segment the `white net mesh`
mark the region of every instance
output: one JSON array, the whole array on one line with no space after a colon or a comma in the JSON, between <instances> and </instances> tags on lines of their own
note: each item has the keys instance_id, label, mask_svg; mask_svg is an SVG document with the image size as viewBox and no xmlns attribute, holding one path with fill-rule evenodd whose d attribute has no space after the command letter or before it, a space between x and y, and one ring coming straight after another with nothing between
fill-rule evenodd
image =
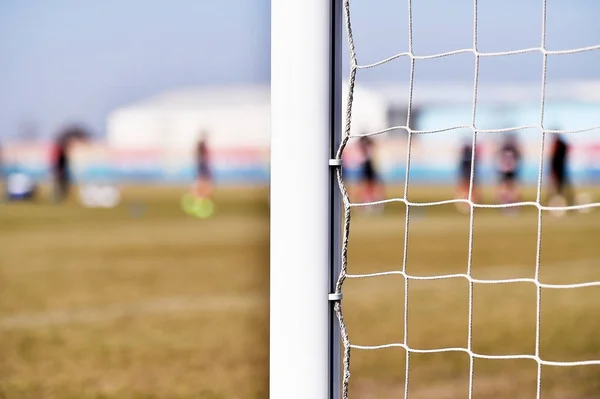
<instances>
[{"instance_id":1,"label":"white net mesh","mask_svg":"<svg viewBox=\"0 0 600 399\"><path fill-rule=\"evenodd\" d=\"M477 25L477 0L473 1L473 47L436 54L418 55L413 52L412 1L408 0L408 51L368 65L360 65L357 60L350 17L350 1L344 0L344 8L350 59L349 87L344 135L336 156L340 161L350 139L381 134L394 130L403 130L407 132L407 154L403 196L374 202L355 203L351 201L340 168L336 173L344 204L344 215L341 271L336 287L336 293L342 293L345 280L395 275L403 276L404 282L404 328L402 341L369 346L353 344L344 320L340 300L335 305L335 312L340 322L343 347L343 375L342 398L349 398L350 366L350 350L376 350L393 347L401 347L405 352L404 398L408 397L409 391L410 361L411 353L426 353L459 352L469 355L469 397L473 397L474 359L528 359L537 362L537 398L541 397L542 377L542 365L563 367L600 365L600 359L581 361L550 361L540 356L540 313L542 289L566 290L588 287L600 287L600 281L590 281L574 284L549 284L540 282L540 254L541 248L543 211L563 211L599 207L600 203L591 203L566 206L548 206L542 204L542 187L544 164L544 145L547 135L562 133L573 134L591 131L600 127L596 126L573 130L550 130L544 126L544 116L546 97L547 56L574 54L600 49L600 45L564 50L547 50L546 45L546 1L543 0L541 44L537 47L503 52L478 52ZM411 202L408 198L411 157L411 141L414 135L429 134L443 134L468 128L472 133L472 148L476 147L478 134L509 132L534 128L540 130L542 136L535 201L525 201L506 204L483 204L473 202L473 180L476 151L472 151L471 174L468 197L464 199L451 199L432 202ZM497 129L481 129L476 127L476 117L478 101L479 65L482 58L520 54L539 53L543 56L542 80L539 123L535 125L519 126ZM474 213L475 208L501 208L531 206L537 208L537 245L534 278L494 279L479 279L472 276ZM535 352L531 353L493 356L475 352L472 345L473 315L473 291L476 284L504 284L509 283L526 283L534 285L537 290L537 317L535 327ZM446 57L463 53L472 53L475 59L474 88L472 102L472 116L470 125L451 126L434 130L415 130L411 128L411 111L413 100L415 61ZM442 274L429 276L410 275L407 271L407 253L411 208L433 206L458 203L468 205L470 211L469 224L468 259L465 273ZM468 334L466 347L442 347L434 349L419 349L408 345L409 308L409 283L418 280L440 280L445 279L465 279L469 285ZM399 201L406 206L404 235L404 248L402 269L365 274L348 274L348 256L351 210L356 207L377 205ZM410 73L406 124L359 135L351 133L353 102L357 70L375 68L402 57L410 59ZM410 307L418 309L419 304L413 302Z\"/></svg>"}]
</instances>

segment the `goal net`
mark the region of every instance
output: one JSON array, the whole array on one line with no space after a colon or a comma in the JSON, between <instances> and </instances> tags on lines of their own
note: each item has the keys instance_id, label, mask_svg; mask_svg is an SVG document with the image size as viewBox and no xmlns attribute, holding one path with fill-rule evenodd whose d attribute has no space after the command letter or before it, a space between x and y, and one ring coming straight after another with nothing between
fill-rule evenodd
<instances>
[{"instance_id":1,"label":"goal net","mask_svg":"<svg viewBox=\"0 0 600 399\"><path fill-rule=\"evenodd\" d=\"M343 226L340 273L334 292L345 296L335 302L334 309L340 325L343 350L342 397L595 397L600 394L600 261L600 251L596 249L600 230L593 190L583 178L575 189L588 194L570 203L548 196L550 158L557 135L573 141L582 135L591 139L578 145L581 150L592 146L600 131L600 122L581 115L575 127L557 126L553 113L563 112L549 102L548 59L599 51L600 45L556 50L547 45L547 1L541 0L539 46L502 51L487 52L478 44L478 0L472 1L472 46L439 53L424 54L414 49L413 6L418 0L405 0L408 19L408 50L368 64L360 64L361 49L355 46L352 13L355 1L342 1L350 66L345 102L343 136L335 159L347 162L357 150L361 137L386 138L381 147L401 140L402 165L383 179L392 182L379 199L360 196L369 187L359 182L355 191L346 167L335 170L343 202ZM424 127L412 120L416 114L415 97L419 95L414 76L422 61L454 57L468 54L474 61L468 123L452 124L452 118L441 119L449 124ZM514 124L517 117L480 124L480 69L483 62L491 63L500 58L534 53L542 58L535 101L521 101L516 93L502 104L515 114L524 107L536 107L535 121ZM370 130L355 126L356 89L365 71L375 71L401 59L408 61L405 119L399 124ZM487 175L476 170L481 157L494 157L494 151L478 151L502 139L509 132L532 144L530 180L520 187L521 197L503 202L492 193L497 180L494 160ZM427 144L444 137L467 137L472 150L463 198L454 196L454 170L458 168L458 148L443 144L428 152ZM428 181L414 166L415 151L420 151L419 164L435 163L439 158L457 159L451 166L452 188L436 190L440 183ZM383 205L383 214L368 216L363 210ZM404 132L395 141L389 137L392 132ZM385 245L394 247L396 255L394 259ZM360 161L356 161L356 176L360 176ZM465 213L457 212L456 205L463 205ZM585 98L571 98L585 105ZM444 32L440 31L437 38L444 41ZM555 218L566 213L573 217Z\"/></svg>"}]
</instances>

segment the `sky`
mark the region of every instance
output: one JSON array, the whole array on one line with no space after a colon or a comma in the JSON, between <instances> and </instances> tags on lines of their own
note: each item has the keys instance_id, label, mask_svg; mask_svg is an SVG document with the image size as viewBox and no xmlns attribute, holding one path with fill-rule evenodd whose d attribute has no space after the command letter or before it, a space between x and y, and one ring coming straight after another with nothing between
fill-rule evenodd
<instances>
[{"instance_id":1,"label":"sky","mask_svg":"<svg viewBox=\"0 0 600 399\"><path fill-rule=\"evenodd\" d=\"M270 74L270 0L0 0L0 138L12 137L26 131L49 137L65 124L80 123L89 127L94 134L104 135L107 115L115 109L171 89L227 84L268 83ZM478 12L478 51L498 51L541 46L542 0L480 0ZM408 16L406 0L352 0L351 9L359 64L371 63L408 49ZM473 47L473 0L413 0L413 52L420 55ZM546 45L548 49L556 50L600 44L600 30L596 27L600 14L600 0L548 0ZM541 75L541 53L482 59L480 74L482 82L537 82ZM416 81L473 81L473 56L469 54L417 62L415 77ZM600 51L581 54L554 56L548 60L548 81L574 78L593 79L600 76ZM408 77L408 61L400 59L381 67L360 71L358 82L405 82Z\"/></svg>"}]
</instances>

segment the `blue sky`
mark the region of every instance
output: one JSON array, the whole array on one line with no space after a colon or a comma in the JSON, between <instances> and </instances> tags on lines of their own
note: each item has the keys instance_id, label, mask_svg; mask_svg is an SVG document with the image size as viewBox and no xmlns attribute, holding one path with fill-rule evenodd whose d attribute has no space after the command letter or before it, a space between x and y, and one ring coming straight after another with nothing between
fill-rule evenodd
<instances>
[{"instance_id":1,"label":"blue sky","mask_svg":"<svg viewBox=\"0 0 600 399\"><path fill-rule=\"evenodd\" d=\"M269 0L52 0L0 0L0 137L15 136L25 124L32 126L42 135L52 135L62 124L74 122L85 123L97 134L104 133L106 116L113 109L172 88L221 84L269 82L270 4ZM352 13L359 63L370 63L408 48L406 0L352 0ZM538 46L541 38L541 0L488 0L479 2L479 50L492 51ZM472 46L472 0L413 0L414 14L413 46L416 54L426 54ZM548 0L548 49L561 49L599 44L600 0ZM481 81L534 81L540 77L541 61L539 53L486 60L481 67ZM416 79L434 80L472 81L472 56L466 55L417 63ZM594 53L554 57L549 62L548 79L597 78L600 73L600 54ZM407 78L408 62L399 60L380 68L361 72L359 82L380 81L403 81Z\"/></svg>"}]
</instances>

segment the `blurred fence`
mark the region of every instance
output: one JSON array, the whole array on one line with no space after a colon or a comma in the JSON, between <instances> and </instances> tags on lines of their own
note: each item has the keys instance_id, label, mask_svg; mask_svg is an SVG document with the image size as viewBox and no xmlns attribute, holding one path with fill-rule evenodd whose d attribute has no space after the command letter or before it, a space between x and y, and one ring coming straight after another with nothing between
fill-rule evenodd
<instances>
[{"instance_id":1,"label":"blurred fence","mask_svg":"<svg viewBox=\"0 0 600 399\"><path fill-rule=\"evenodd\" d=\"M77 181L92 181L172 183L190 182L197 173L192 151L153 149L133 150L116 149L100 143L79 145L73 148L71 155L71 173ZM211 162L216 180L225 183L267 183L269 178L269 148L222 148L211 151ZM17 143L3 146L4 164L4 173L21 172L29 174L38 180L44 180L48 178L51 166L51 144L43 143Z\"/></svg>"},{"instance_id":2,"label":"blurred fence","mask_svg":"<svg viewBox=\"0 0 600 399\"><path fill-rule=\"evenodd\" d=\"M172 183L190 182L196 174L192 151L155 149L137 150L121 150L97 143L77 146L73 149L71 171L77 181L92 181ZM424 140L419 137L414 139L411 151L410 183L437 184L453 183L456 179L460 141L450 143L433 139ZM224 184L267 184L269 180L269 148L218 148L211 151L211 161L216 180ZM44 143L14 143L3 146L4 173L25 172L40 181L49 177L51 145ZM375 160L382 178L388 182L399 183L404 182L407 154L406 137L381 137L378 142ZM586 142L572 143L569 168L574 180L579 183L600 183L600 137L598 143ZM495 181L495 156L498 140L480 139L477 148L477 176L483 183ZM539 140L522 140L523 158L521 175L526 183L533 184L537 181L541 146ZM358 175L362 159L353 139L344 152L344 170L349 181L355 179ZM546 160L549 155L550 145L546 145Z\"/></svg>"},{"instance_id":3,"label":"blurred fence","mask_svg":"<svg viewBox=\"0 0 600 399\"><path fill-rule=\"evenodd\" d=\"M128 128L107 136L107 142L81 145L73 149L71 171L78 181L150 182L178 183L191 181L196 174L193 149L196 144L194 136L182 133L198 131L193 124L180 129L161 131L162 137L154 141L141 140L148 135L147 117L138 122L132 117ZM411 148L410 181L417 184L446 184L456 181L460 146L472 137L473 105L449 101L440 101L421 106L411 119L411 129L438 133L418 134L413 135ZM568 166L574 182L592 184L600 181L600 101L550 100L545 104L544 125L547 129L579 131L565 136L571 148ZM228 124L219 130L211 130L210 150L213 173L219 183L267 184L270 179L268 123L253 124L253 134L232 132ZM522 147L523 159L520 174L527 184L536 184L538 176L541 146L540 116L540 101L523 100L504 102L485 102L478 106L475 123L478 129L506 129L525 127L514 131ZM2 146L3 172L23 171L40 180L49 177L51 143L6 143ZM377 142L375 160L382 178L387 182L402 183L406 173L407 141L405 129L399 128L387 133L374 136ZM352 134L374 133L374 130L403 125L407 119L405 105L391 105L384 101L370 101L375 98L372 93L362 102L371 106L357 106L352 113L363 115L354 121ZM495 155L503 135L496 132L479 132L477 142L477 174L482 183L496 181ZM361 161L355 139L351 139L343 155L346 176L350 181L358 176ZM248 123L243 114L234 113L228 118L241 118ZM544 159L548 159L551 145L546 145ZM264 119L268 120L268 103L264 110ZM128 139L119 139L120 135L127 135ZM144 111L152 115L153 109ZM552 134L547 134L548 144ZM388 111L400 111L397 115ZM144 149L133 148L144 145Z\"/></svg>"}]
</instances>

